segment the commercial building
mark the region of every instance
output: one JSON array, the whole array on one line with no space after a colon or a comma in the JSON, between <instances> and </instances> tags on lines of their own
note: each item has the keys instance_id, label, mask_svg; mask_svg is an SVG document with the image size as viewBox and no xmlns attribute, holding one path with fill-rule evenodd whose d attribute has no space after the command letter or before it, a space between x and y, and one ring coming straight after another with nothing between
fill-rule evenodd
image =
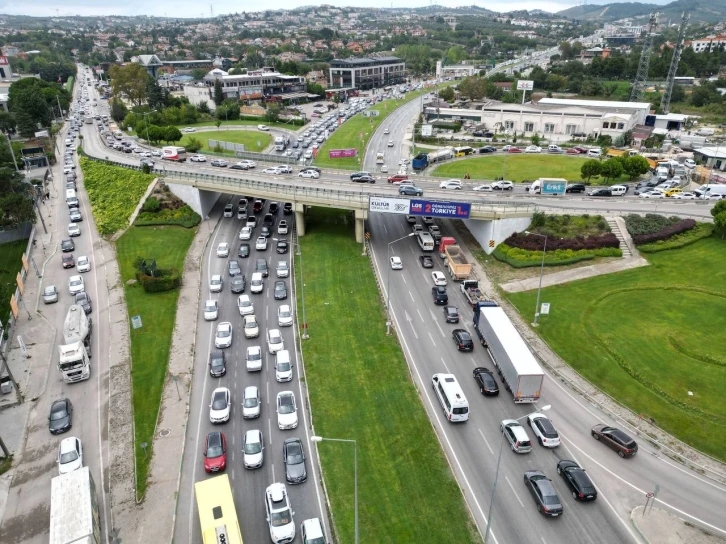
<instances>
[{"instance_id":1,"label":"commercial building","mask_svg":"<svg viewBox=\"0 0 726 544\"><path fill-rule=\"evenodd\" d=\"M726 171L726 145L722 147L704 147L694 150L694 158L697 162L715 170Z\"/></svg>"},{"instance_id":2,"label":"commercial building","mask_svg":"<svg viewBox=\"0 0 726 544\"><path fill-rule=\"evenodd\" d=\"M335 59L330 62L329 75L331 88L352 89L366 90L405 82L406 74L405 63L402 59L395 57L376 57L370 58Z\"/></svg>"},{"instance_id":3,"label":"commercial building","mask_svg":"<svg viewBox=\"0 0 726 544\"><path fill-rule=\"evenodd\" d=\"M443 65L443 61L436 61L436 78L453 77L457 78L462 77L477 76L482 69L470 64L461 64Z\"/></svg>"},{"instance_id":4,"label":"commercial building","mask_svg":"<svg viewBox=\"0 0 726 544\"><path fill-rule=\"evenodd\" d=\"M691 46L695 53L715 51L722 47L726 47L726 34L719 35L712 35L690 41L685 41L684 44L686 47Z\"/></svg>"},{"instance_id":5,"label":"commercial building","mask_svg":"<svg viewBox=\"0 0 726 544\"><path fill-rule=\"evenodd\" d=\"M213 87L216 80L220 80L225 98L237 98L245 100L273 99L285 100L289 99L304 98L308 97L305 77L301 76L284 75L274 71L262 70L252 71L242 75L230 75L218 68L209 72L203 79L204 83L209 87Z\"/></svg>"}]
</instances>

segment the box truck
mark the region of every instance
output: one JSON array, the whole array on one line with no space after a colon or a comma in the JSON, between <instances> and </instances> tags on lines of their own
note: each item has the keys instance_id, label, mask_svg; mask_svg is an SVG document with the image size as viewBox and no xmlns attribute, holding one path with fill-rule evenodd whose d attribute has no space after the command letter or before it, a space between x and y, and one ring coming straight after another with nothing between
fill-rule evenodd
<instances>
[{"instance_id":1,"label":"box truck","mask_svg":"<svg viewBox=\"0 0 726 544\"><path fill-rule=\"evenodd\" d=\"M51 484L50 529L49 544L101 544L101 535L99 514L95 484L88 466L53 478Z\"/></svg>"}]
</instances>

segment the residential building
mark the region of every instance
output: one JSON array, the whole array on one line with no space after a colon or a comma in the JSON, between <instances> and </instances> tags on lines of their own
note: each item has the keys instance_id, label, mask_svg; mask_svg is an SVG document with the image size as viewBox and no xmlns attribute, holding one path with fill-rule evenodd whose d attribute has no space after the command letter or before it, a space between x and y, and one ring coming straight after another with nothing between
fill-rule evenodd
<instances>
[{"instance_id":1,"label":"residential building","mask_svg":"<svg viewBox=\"0 0 726 544\"><path fill-rule=\"evenodd\" d=\"M375 57L369 58L335 59L330 62L329 74L331 88L352 88L365 90L404 82L406 75L405 62L397 57Z\"/></svg>"},{"instance_id":2,"label":"residential building","mask_svg":"<svg viewBox=\"0 0 726 544\"><path fill-rule=\"evenodd\" d=\"M685 46L691 46L695 53L716 51L720 48L726 48L726 34L721 34L719 35L712 35L690 41L685 41Z\"/></svg>"}]
</instances>

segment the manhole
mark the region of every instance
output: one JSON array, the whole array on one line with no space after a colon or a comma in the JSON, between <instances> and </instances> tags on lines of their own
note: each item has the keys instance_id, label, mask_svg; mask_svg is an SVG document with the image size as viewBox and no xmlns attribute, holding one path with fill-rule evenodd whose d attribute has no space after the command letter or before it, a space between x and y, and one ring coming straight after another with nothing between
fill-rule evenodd
<instances>
[{"instance_id":1,"label":"manhole","mask_svg":"<svg viewBox=\"0 0 726 544\"><path fill-rule=\"evenodd\" d=\"M160 436L163 437L164 437L170 434L170 430L168 429L162 429L159 433Z\"/></svg>"}]
</instances>

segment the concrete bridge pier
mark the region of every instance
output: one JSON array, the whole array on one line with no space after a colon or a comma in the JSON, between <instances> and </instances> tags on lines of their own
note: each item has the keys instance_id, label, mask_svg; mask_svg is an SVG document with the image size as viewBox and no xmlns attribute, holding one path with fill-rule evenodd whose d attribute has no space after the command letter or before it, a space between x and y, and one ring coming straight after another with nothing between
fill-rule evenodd
<instances>
[{"instance_id":1,"label":"concrete bridge pier","mask_svg":"<svg viewBox=\"0 0 726 544\"><path fill-rule=\"evenodd\" d=\"M489 220L470 219L464 221L467 228L476 239L487 254L491 254L496 246L505 240L511 235L516 232L521 232L528 228L531 223L531 216L519 217Z\"/></svg>"},{"instance_id":2,"label":"concrete bridge pier","mask_svg":"<svg viewBox=\"0 0 726 544\"><path fill-rule=\"evenodd\" d=\"M361 244L364 243L365 227L365 221L368 217L368 209L355 209L355 236L356 242Z\"/></svg>"},{"instance_id":3,"label":"concrete bridge pier","mask_svg":"<svg viewBox=\"0 0 726 544\"><path fill-rule=\"evenodd\" d=\"M305 225L304 210L295 210L295 220L297 236L301 237L305 235Z\"/></svg>"}]
</instances>

